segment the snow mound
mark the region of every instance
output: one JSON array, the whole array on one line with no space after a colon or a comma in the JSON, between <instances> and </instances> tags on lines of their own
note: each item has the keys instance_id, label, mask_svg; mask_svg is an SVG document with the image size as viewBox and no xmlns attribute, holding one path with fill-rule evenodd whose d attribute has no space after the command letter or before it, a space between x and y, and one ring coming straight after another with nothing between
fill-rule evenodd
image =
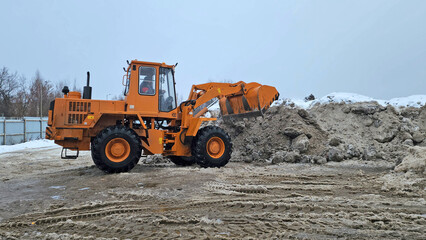
<instances>
[{"instance_id":1,"label":"snow mound","mask_svg":"<svg viewBox=\"0 0 426 240\"><path fill-rule=\"evenodd\" d=\"M388 101L384 101L385 106L387 104L389 104L398 107L421 107L425 105L426 105L426 95L413 95L411 96L399 98L394 98Z\"/></svg>"},{"instance_id":2,"label":"snow mound","mask_svg":"<svg viewBox=\"0 0 426 240\"><path fill-rule=\"evenodd\" d=\"M336 103L340 103L342 102L347 103L366 102L378 101L374 99L363 95L352 93L346 93L340 92L342 93L338 93L334 92L336 93L331 93L317 100L312 101L316 103L324 104L336 102Z\"/></svg>"},{"instance_id":3,"label":"snow mound","mask_svg":"<svg viewBox=\"0 0 426 240\"><path fill-rule=\"evenodd\" d=\"M308 109L312 107L317 104L342 103L346 103L371 102L376 102L381 105L385 106L387 105L391 105L395 107L421 107L426 105L426 95L414 95L406 97L395 98L388 100L375 99L370 97L354 93L334 92L327 95L321 98L314 100L310 101L306 101L301 99L280 99L276 101L271 105L276 106L282 104L301 108Z\"/></svg>"},{"instance_id":4,"label":"snow mound","mask_svg":"<svg viewBox=\"0 0 426 240\"><path fill-rule=\"evenodd\" d=\"M27 149L42 148L52 148L57 146L54 142L53 140L42 139L40 140L36 140L23 143L19 144L11 145L4 145L0 146L0 154L11 152L20 151Z\"/></svg>"},{"instance_id":5,"label":"snow mound","mask_svg":"<svg viewBox=\"0 0 426 240\"><path fill-rule=\"evenodd\" d=\"M305 109L309 109L311 106L313 102L314 101L305 101L301 99L294 99L286 98L284 99L279 99L275 101L271 104L271 106L275 106L284 105L288 106L301 108Z\"/></svg>"}]
</instances>

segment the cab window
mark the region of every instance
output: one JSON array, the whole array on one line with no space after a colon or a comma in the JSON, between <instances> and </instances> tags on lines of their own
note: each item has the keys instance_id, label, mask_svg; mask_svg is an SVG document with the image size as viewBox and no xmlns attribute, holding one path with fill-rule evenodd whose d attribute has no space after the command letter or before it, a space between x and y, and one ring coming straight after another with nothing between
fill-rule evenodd
<instances>
[{"instance_id":1,"label":"cab window","mask_svg":"<svg viewBox=\"0 0 426 240\"><path fill-rule=\"evenodd\" d=\"M149 67L141 66L139 69L139 94L144 95L155 95L155 91L156 83L155 85L156 77L156 69L153 67Z\"/></svg>"},{"instance_id":2,"label":"cab window","mask_svg":"<svg viewBox=\"0 0 426 240\"><path fill-rule=\"evenodd\" d=\"M169 68L160 68L159 83L159 110L163 112L168 112L176 108L176 104L175 89L174 81L173 70Z\"/></svg>"}]
</instances>

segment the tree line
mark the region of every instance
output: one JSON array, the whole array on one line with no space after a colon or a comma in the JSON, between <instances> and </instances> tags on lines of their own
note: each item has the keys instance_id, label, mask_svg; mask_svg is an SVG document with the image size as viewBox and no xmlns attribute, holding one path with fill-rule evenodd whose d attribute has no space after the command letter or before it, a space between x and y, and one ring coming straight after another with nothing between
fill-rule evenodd
<instances>
[{"instance_id":1,"label":"tree line","mask_svg":"<svg viewBox=\"0 0 426 240\"><path fill-rule=\"evenodd\" d=\"M62 97L62 86L67 85L65 81L60 82L55 84L50 81L44 79L41 75L39 71L36 72L34 77L28 82L25 77L15 72L11 72L8 68L4 67L0 69L0 117L22 117L27 116L34 117L47 116L50 104L56 97Z\"/></svg>"}]
</instances>

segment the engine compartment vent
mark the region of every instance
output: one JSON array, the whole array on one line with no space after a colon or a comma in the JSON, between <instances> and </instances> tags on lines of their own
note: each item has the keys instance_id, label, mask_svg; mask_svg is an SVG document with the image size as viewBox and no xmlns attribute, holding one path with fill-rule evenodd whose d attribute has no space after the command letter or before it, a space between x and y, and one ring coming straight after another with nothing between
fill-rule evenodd
<instances>
[{"instance_id":1,"label":"engine compartment vent","mask_svg":"<svg viewBox=\"0 0 426 240\"><path fill-rule=\"evenodd\" d=\"M67 118L67 124L74 125L82 124L85 119L90 111L91 109L91 103L89 102L71 101L67 104L69 104Z\"/></svg>"}]
</instances>

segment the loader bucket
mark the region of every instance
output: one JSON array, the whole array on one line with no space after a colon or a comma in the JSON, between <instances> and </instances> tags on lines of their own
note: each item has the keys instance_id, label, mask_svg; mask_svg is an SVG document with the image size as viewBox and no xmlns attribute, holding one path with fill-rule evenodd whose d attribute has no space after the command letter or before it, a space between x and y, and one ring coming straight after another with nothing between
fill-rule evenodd
<instances>
[{"instance_id":1,"label":"loader bucket","mask_svg":"<svg viewBox=\"0 0 426 240\"><path fill-rule=\"evenodd\" d=\"M255 116L263 116L264 112L268 109L273 102L279 98L279 94L275 87L273 87L256 83L249 83L244 86L244 93L239 95L223 97L219 101L220 106L221 110L221 113L224 118L231 118L236 117L241 118Z\"/></svg>"}]
</instances>

